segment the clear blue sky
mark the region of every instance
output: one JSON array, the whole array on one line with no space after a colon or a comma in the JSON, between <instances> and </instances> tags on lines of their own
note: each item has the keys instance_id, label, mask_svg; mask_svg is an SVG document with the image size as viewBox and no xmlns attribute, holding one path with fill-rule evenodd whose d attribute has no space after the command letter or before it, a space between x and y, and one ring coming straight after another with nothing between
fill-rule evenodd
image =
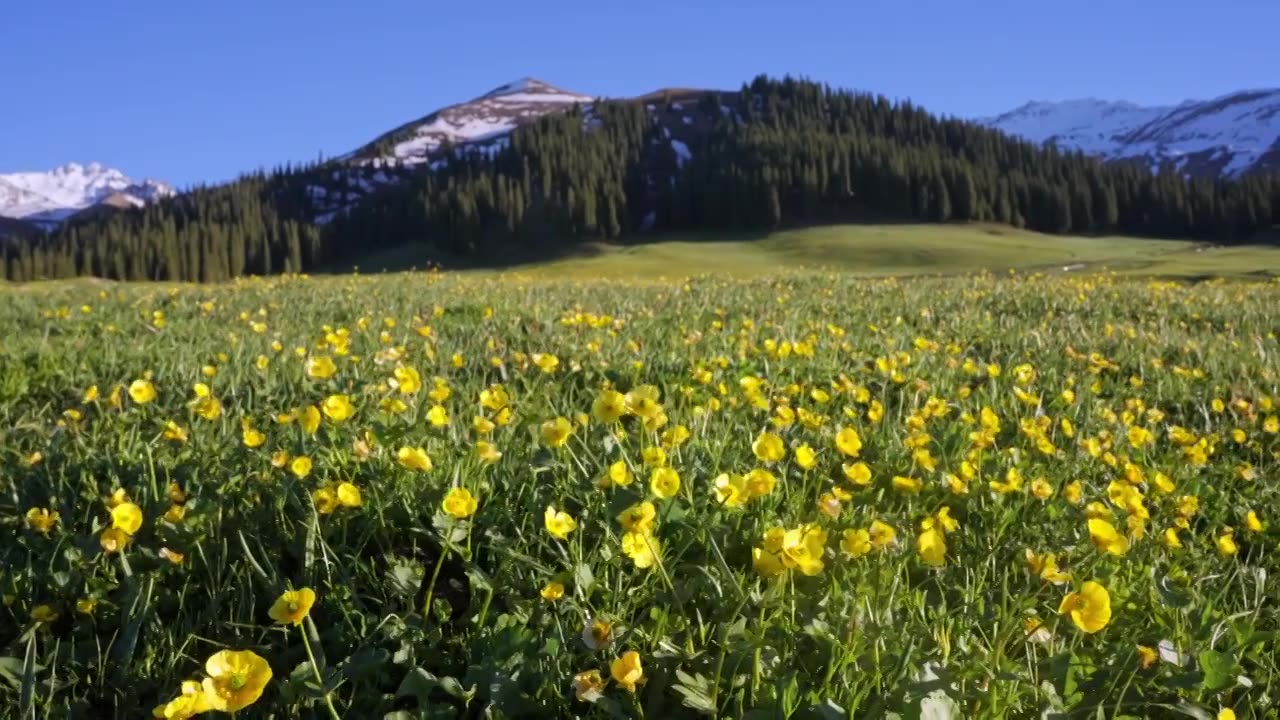
<instances>
[{"instance_id":1,"label":"clear blue sky","mask_svg":"<svg viewBox=\"0 0 1280 720\"><path fill-rule=\"evenodd\" d=\"M533 76L578 92L619 96L670 86L735 88L758 73L802 75L838 86L909 98L937 112L967 116L999 113L1033 99L1106 98L1153 104L1210 97L1239 89L1280 85L1280 63L1274 51L1280 0L1230 0L1215 7L1206 0L805 0L718 0L574 1L346 0L11 0L0 15L0 172L47 169L69 161L102 161L136 177L151 176L181 185L232 178L240 171L346 152L398 124L523 76Z\"/></svg>"}]
</instances>

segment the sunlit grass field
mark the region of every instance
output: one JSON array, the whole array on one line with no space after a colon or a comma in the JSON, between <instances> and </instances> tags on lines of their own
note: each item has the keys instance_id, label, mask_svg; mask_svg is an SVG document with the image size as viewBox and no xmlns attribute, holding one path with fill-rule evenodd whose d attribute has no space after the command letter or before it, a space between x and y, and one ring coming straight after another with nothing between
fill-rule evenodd
<instances>
[{"instance_id":1,"label":"sunlit grass field","mask_svg":"<svg viewBox=\"0 0 1280 720\"><path fill-rule=\"evenodd\" d=\"M569 250L562 257L525 262L505 262L501 255L491 259L504 268L550 278L663 278L669 280L704 272L743 277L771 276L784 271L820 272L831 271L871 277L961 275L977 272L1036 271L1057 274L1114 272L1125 275L1161 278L1233 277L1263 279L1280 275L1280 245L1211 246L1203 243L1115 236L1083 237L1048 235L991 224L903 225L868 224L821 226L745 236L660 234L632 244L597 244ZM365 273L427 268L428 249L408 245L362 259L355 267ZM346 263L331 269L346 273L354 267Z\"/></svg>"},{"instance_id":2,"label":"sunlit grass field","mask_svg":"<svg viewBox=\"0 0 1280 720\"><path fill-rule=\"evenodd\" d=\"M0 717L274 717L420 718L1275 717L1280 683L1277 649L1280 436L1280 282L1177 283L1082 272L878 280L777 264L784 236L741 278L636 271L634 280L599 282L607 256L519 273L430 273L253 280L218 286L119 285L86 281L0 288ZM1085 262L1072 245L1023 259L1021 266ZM810 235L803 254L859 265L857 249L814 251ZM1114 261L1151 257L1129 245L1110 249Z\"/></svg>"}]
</instances>

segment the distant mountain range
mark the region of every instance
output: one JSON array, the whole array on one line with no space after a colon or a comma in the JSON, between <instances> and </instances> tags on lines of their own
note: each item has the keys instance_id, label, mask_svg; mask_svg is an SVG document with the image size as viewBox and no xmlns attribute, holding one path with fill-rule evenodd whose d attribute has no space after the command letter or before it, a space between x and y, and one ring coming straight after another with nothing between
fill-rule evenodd
<instances>
[{"instance_id":1,"label":"distant mountain range","mask_svg":"<svg viewBox=\"0 0 1280 720\"><path fill-rule=\"evenodd\" d=\"M653 232L723 232L851 222L988 222L1050 234L1123 235L1229 243L1271 241L1280 222L1280 173L1274 173L1277 140L1276 91L1254 91L1162 109L1093 100L1030 104L993 118L971 120L932 113L916 104L794 78L759 75L731 91L672 87L624 98L595 97L528 77L420 116L335 158L244 174L228 183L198 186L162 202L150 202L173 192L161 183L138 183L101 165L5 176L7 213L48 224L71 217L38 243L0 242L0 268L10 280L91 275L108 278L213 282L248 275L301 272L357 262L383 251L406 252L421 260L457 266L544 258L584 243L619 240Z\"/></svg>"},{"instance_id":2,"label":"distant mountain range","mask_svg":"<svg viewBox=\"0 0 1280 720\"><path fill-rule=\"evenodd\" d=\"M1205 101L1190 100L1175 106L1143 107L1130 103L1088 99L1057 102L1032 102L995 117L977 120L985 125L1039 143L1053 143L1064 149L1078 150L1108 161L1125 161L1143 164L1155 172L1166 167L1193 177L1236 177L1253 172L1280 171L1280 89L1240 91Z\"/></svg>"},{"instance_id":3,"label":"distant mountain range","mask_svg":"<svg viewBox=\"0 0 1280 720\"><path fill-rule=\"evenodd\" d=\"M1065 150L1077 150L1106 161L1139 162L1156 172L1165 166L1192 177L1237 177L1251 172L1280 171L1280 89L1240 91L1205 101L1190 100L1175 106L1142 107L1129 102L1090 99L1055 102L1034 101L997 116L974 121L1036 143L1052 143ZM549 113L563 111L575 103L588 107L598 98L561 88L534 78L525 78L497 88L474 99L443 108L389 132L348 155L343 159L409 165L442 161L442 149L497 152L511 129ZM676 91L679 95L702 91ZM652 93L655 100L665 92Z\"/></svg>"},{"instance_id":4,"label":"distant mountain range","mask_svg":"<svg viewBox=\"0 0 1280 720\"><path fill-rule=\"evenodd\" d=\"M1077 150L1105 161L1137 163L1157 172L1166 166L1187 176L1235 178L1253 172L1280 171L1280 89L1237 92L1209 101L1188 101L1173 107L1143 107L1130 103L1088 99L1058 102L1032 102L993 118L978 118L973 121L1038 144L1051 143L1065 150ZM561 88L536 78L524 78L498 87L473 99L442 108L390 131L338 159L353 170L334 174L327 187L312 187L317 222L324 223L357 204L378 187L399 182L393 168L439 167L475 152L492 156L507 146L510 131L548 114L562 112L576 104L582 107L586 125L592 124L592 104L603 99ZM679 163L689 159L689 143L706 122L705 115L684 110L705 94L704 90L671 88L628 99L646 103L650 114L661 123Z\"/></svg>"},{"instance_id":5,"label":"distant mountain range","mask_svg":"<svg viewBox=\"0 0 1280 720\"><path fill-rule=\"evenodd\" d=\"M1187 176L1236 178L1251 173L1280 171L1280 89L1243 91L1204 101L1187 101L1175 106L1145 107L1126 102L1089 99L1054 102L1035 101L994 117L978 118L975 122L1036 143L1050 143L1066 150L1077 150L1109 162L1138 163L1154 172L1168 168ZM582 106L586 125L592 124L591 107L600 98L560 88L532 77L504 84L471 100L441 108L384 134L334 161L332 166L347 166L348 172L335 171L330 181L310 189L316 222L325 223L379 187L396 183L401 172L436 168L470 153L495 154L507 145L509 132L548 114ZM134 181L118 170L95 163L84 165L71 163L47 172L20 172L0 176L0 216L11 220L0 225L0 234L14 234L24 226L13 219L47 230L90 209L139 207L175 193L171 185L153 180ZM689 151L682 138L686 127L704 123L703 115L681 113L680 101L695 102L705 91L674 89L630 99L650 103L650 112L661 113L674 152L680 161L687 160Z\"/></svg>"},{"instance_id":6,"label":"distant mountain range","mask_svg":"<svg viewBox=\"0 0 1280 720\"><path fill-rule=\"evenodd\" d=\"M38 227L53 226L78 213L101 206L122 208L142 206L157 199L175 194L175 190L165 183L152 180L134 181L118 170L95 163L84 165L69 163L46 172L20 172L0 175L0 216L21 220Z\"/></svg>"}]
</instances>

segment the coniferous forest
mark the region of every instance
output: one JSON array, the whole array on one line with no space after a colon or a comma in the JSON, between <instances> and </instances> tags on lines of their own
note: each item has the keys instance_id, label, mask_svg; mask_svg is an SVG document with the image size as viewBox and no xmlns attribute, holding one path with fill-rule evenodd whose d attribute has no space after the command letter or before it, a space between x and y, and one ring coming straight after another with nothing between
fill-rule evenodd
<instances>
[{"instance_id":1,"label":"coniferous forest","mask_svg":"<svg viewBox=\"0 0 1280 720\"><path fill-rule=\"evenodd\" d=\"M1116 234L1205 240L1222 243L1248 242L1280 223L1280 177L1252 175L1236 181L1185 178L1169 169L1155 174L1143 165L1112 164L1023 142L966 121L939 117L913 105L796 80L759 77L735 93L705 93L683 111L697 123L671 123L640 100L609 101L551 116L515 130L504 148L492 153L441 151L450 159L431 170L333 161L251 174L225 185L199 188L144 208L107 213L68 222L47 237L0 242L0 275L13 281L90 275L120 280L217 281L245 275L308 271L361 258L372 251L413 242L437 257L501 263L506 256L554 253L583 240L613 239L649 230L737 231L834 222L995 222L1055 234ZM376 172L391 181L365 187L337 213L321 213L317 197L343 197L352 180Z\"/></svg>"}]
</instances>

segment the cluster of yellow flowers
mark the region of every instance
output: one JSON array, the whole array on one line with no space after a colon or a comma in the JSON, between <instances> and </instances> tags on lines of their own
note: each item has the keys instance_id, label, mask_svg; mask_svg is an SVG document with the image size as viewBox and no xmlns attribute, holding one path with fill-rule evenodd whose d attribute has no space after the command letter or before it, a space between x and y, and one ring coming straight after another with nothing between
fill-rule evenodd
<instances>
[{"instance_id":1,"label":"cluster of yellow flowers","mask_svg":"<svg viewBox=\"0 0 1280 720\"><path fill-rule=\"evenodd\" d=\"M539 707L577 713L571 702L634 702L685 670L718 687L716 712L731 716L774 692L853 701L910 694L884 673L934 662L962 666L948 690L970 694L965 713L991 714L991 695L1039 697L1041 645L1080 654L1082 673L1129 665L1152 698L1159 668L1182 672L1213 637L1199 637L1142 585L1185 593L1210 623L1239 620L1231 635L1250 638L1244 623L1268 617L1265 578L1258 597L1203 601L1193 581L1218 576L1245 585L1274 567L1273 476L1280 455L1274 341L1256 309L1242 332L1208 293L1189 309L1150 288L1127 297L1159 302L1170 320L1062 319L1108 287L1052 285L1053 292L1000 291L991 280L928 284L902 306L902 284L869 284L867 316L850 312L830 287L774 281L699 294L693 287L587 296L607 313L537 287L514 286L508 306L410 309L421 299L391 290L386 315L355 311L373 301L349 285L316 303L343 322L318 328L270 292L126 307L161 341L195 323L229 322L187 358L127 347L129 374L93 363L67 402L23 410L4 477L29 568L4 576L5 607L56 634L74 605L77 632L101 638L106 613L123 613L119 589L133 571L181 576L192 606L254 576L278 588L307 582L325 593L324 610L343 613L343 646L376 645L429 667L413 642L438 642L454 668L480 665L465 653L509 641L540 683L571 690ZM269 690L279 630L249 650L222 649L212 620L181 614L164 606L173 647L210 642L202 676L173 675L157 718L242 710ZM304 587L280 594L269 617L298 632L311 658L316 592ZM322 697L331 715L350 701L349 717L382 710L379 690L343 687ZM280 578L270 577L249 556L254 543L281 553ZM439 603L470 603L477 598L441 642ZM218 622L254 627L239 603L218 603ZM831 644L829 677L809 663L808 642ZM75 561L75 582L56 587L37 567L62 568ZM48 323L98 322L105 310L52 314ZM564 629L582 622L582 646L564 649ZM1236 647L1238 674L1267 672ZM94 547L88 558L65 561L57 547ZM750 642L728 639L751 619ZM1197 702L1234 698L1215 689Z\"/></svg>"},{"instance_id":2,"label":"cluster of yellow flowers","mask_svg":"<svg viewBox=\"0 0 1280 720\"><path fill-rule=\"evenodd\" d=\"M610 662L609 671L611 678L621 689L634 694L645 679L640 654L633 650L624 653ZM600 670L592 669L577 673L573 678L571 684L574 695L579 701L594 702L601 697L606 686ZM614 629L612 623L599 619L593 619L584 626L581 638L588 649L595 651L608 648L613 641Z\"/></svg>"},{"instance_id":3,"label":"cluster of yellow flowers","mask_svg":"<svg viewBox=\"0 0 1280 720\"><path fill-rule=\"evenodd\" d=\"M255 703L273 677L272 669L266 660L251 650L221 650L210 656L204 665L206 677L202 681L190 680L182 682L179 696L153 709L154 717L169 720L183 720L211 711L235 713ZM309 587L295 590L288 590L280 595L269 610L270 618L282 625L300 625L308 616L316 600L316 593ZM304 631L302 635L308 654L312 654Z\"/></svg>"}]
</instances>

